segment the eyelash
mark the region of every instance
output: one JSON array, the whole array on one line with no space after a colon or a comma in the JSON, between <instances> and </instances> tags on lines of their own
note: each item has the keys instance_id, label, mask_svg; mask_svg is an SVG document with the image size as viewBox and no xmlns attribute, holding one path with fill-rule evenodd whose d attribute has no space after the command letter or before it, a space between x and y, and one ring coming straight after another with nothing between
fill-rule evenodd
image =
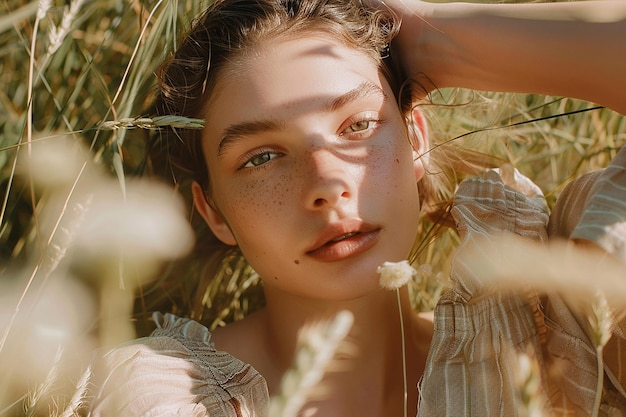
<instances>
[{"instance_id":1,"label":"eyelash","mask_svg":"<svg viewBox=\"0 0 626 417\"><path fill-rule=\"evenodd\" d=\"M278 152L267 149L257 149L252 151L247 155L243 156L243 163L239 166L238 170L249 169L256 169L264 167L267 163L276 158L282 155ZM258 165L246 166L249 164L255 159L265 155L275 155L263 163Z\"/></svg>"},{"instance_id":2,"label":"eyelash","mask_svg":"<svg viewBox=\"0 0 626 417\"><path fill-rule=\"evenodd\" d=\"M366 135L379 126L384 123L384 120L373 117L368 115L364 117L356 117L348 121L349 124L344 128L340 132L339 136L343 136L347 135L354 136L358 137ZM369 124L365 129L361 130L352 131L348 132L348 130L354 126L365 122Z\"/></svg>"}]
</instances>

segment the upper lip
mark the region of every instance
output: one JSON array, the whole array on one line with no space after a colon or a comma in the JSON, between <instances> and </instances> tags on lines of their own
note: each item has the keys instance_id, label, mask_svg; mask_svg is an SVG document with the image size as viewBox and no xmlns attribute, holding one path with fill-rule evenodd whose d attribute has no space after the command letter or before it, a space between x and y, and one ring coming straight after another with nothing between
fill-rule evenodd
<instances>
[{"instance_id":1,"label":"upper lip","mask_svg":"<svg viewBox=\"0 0 626 417\"><path fill-rule=\"evenodd\" d=\"M348 219L338 222L329 224L319 233L314 242L310 245L306 251L306 253L312 252L324 246L334 240L353 235L370 232L379 229L379 227L369 224L359 219Z\"/></svg>"}]
</instances>

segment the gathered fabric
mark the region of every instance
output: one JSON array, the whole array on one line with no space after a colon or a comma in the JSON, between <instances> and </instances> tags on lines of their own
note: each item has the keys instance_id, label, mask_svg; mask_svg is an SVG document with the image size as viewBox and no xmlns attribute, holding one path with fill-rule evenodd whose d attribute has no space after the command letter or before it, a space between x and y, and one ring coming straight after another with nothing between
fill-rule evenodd
<instances>
[{"instance_id":1,"label":"gathered fabric","mask_svg":"<svg viewBox=\"0 0 626 417\"><path fill-rule=\"evenodd\" d=\"M98 388L93 397L90 414L94 416L197 416L252 417L264 416L270 400L265 380L253 367L224 352L216 350L208 329L195 321L169 314L154 313L157 328L151 336L131 341L110 351L95 364L95 375L104 375L103 379L95 381Z\"/></svg>"},{"instance_id":2,"label":"gathered fabric","mask_svg":"<svg viewBox=\"0 0 626 417\"><path fill-rule=\"evenodd\" d=\"M521 293L495 290L482 283L475 271L460 259L455 259L451 272L451 287L439 300L434 313L434 333L424 375L419 386L419 417L518 416L520 411L519 373L516 366L520 354L528 355L537 362L540 375L539 391L547 416L588 417L594 407L598 377L596 350L592 341L592 330L586 317L558 294ZM154 317L158 327L150 337L138 339L113 349L96 364L97 381L88 410L91 416L162 416L259 417L267 415L269 396L266 381L253 367L224 352L216 350L207 328L192 320L157 313ZM540 190L530 181L509 167L489 171L477 178L464 181L457 191L452 212L464 247L504 231L541 243L554 236L592 242L626 263L626 148L623 148L608 168L571 183L560 196L551 216ZM612 337L604 348L604 381L599 415L609 417L626 416L626 309L623 305L613 311Z\"/></svg>"},{"instance_id":3,"label":"gathered fabric","mask_svg":"<svg viewBox=\"0 0 626 417\"><path fill-rule=\"evenodd\" d=\"M558 294L546 294L511 292L490 289L476 276L479 272L466 265L462 259L454 259L451 271L451 288L439 300L434 313L435 329L426 369L420 388L419 416L517 416L524 405L520 402L522 385L518 363L520 355L527 355L537 363L541 385L537 392L544 401L540 406L547 415L562 417L587 417L592 415L598 383L598 362L592 334L593 330L585 314ZM483 250L488 250L489 236L510 233L539 242L545 242L549 237L579 239L596 244L626 263L621 253L624 246L626 218L626 151L625 147L607 169L586 176L570 184L564 191L550 218L543 198L536 188L517 172L491 170L479 177L463 181L456 194L452 212L462 240L459 250L468 245L482 245ZM626 325L626 310L623 305L613 310L612 336L604 350L604 379L599 416L626 416L626 339L624 330Z\"/></svg>"}]
</instances>

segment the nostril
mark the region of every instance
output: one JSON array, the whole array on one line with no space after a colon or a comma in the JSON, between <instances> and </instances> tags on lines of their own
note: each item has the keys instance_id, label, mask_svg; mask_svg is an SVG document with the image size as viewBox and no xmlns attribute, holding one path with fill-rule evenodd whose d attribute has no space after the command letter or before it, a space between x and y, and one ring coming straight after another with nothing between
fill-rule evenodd
<instances>
[{"instance_id":1,"label":"nostril","mask_svg":"<svg viewBox=\"0 0 626 417\"><path fill-rule=\"evenodd\" d=\"M335 208L339 204L343 204L343 202L352 199L352 193L349 186L340 179L330 178L332 179L322 178L317 183L312 186L310 191L306 193L307 207L311 208L320 209L327 207Z\"/></svg>"},{"instance_id":2,"label":"nostril","mask_svg":"<svg viewBox=\"0 0 626 417\"><path fill-rule=\"evenodd\" d=\"M341 199L346 198L350 198L350 192L346 191L342 193L341 193L337 199L333 198L329 199L325 198L319 198L315 199L313 204L315 208L319 208L322 207L327 204L331 204L333 205Z\"/></svg>"}]
</instances>

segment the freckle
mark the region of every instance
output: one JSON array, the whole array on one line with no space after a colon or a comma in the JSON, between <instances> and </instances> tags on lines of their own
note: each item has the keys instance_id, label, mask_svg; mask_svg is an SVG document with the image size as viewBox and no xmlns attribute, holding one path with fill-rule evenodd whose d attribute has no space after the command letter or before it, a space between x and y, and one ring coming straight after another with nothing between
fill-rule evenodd
<instances>
[{"instance_id":1,"label":"freckle","mask_svg":"<svg viewBox=\"0 0 626 417\"><path fill-rule=\"evenodd\" d=\"M297 258L295 261L294 259L294 264L299 265L300 263L300 262Z\"/></svg>"},{"instance_id":2,"label":"freckle","mask_svg":"<svg viewBox=\"0 0 626 417\"><path fill-rule=\"evenodd\" d=\"M278 277L276 276L273 277L274 280L278 280Z\"/></svg>"},{"instance_id":3,"label":"freckle","mask_svg":"<svg viewBox=\"0 0 626 417\"><path fill-rule=\"evenodd\" d=\"M396 158L395 161L398 165L400 161L399 160L399 159Z\"/></svg>"}]
</instances>

